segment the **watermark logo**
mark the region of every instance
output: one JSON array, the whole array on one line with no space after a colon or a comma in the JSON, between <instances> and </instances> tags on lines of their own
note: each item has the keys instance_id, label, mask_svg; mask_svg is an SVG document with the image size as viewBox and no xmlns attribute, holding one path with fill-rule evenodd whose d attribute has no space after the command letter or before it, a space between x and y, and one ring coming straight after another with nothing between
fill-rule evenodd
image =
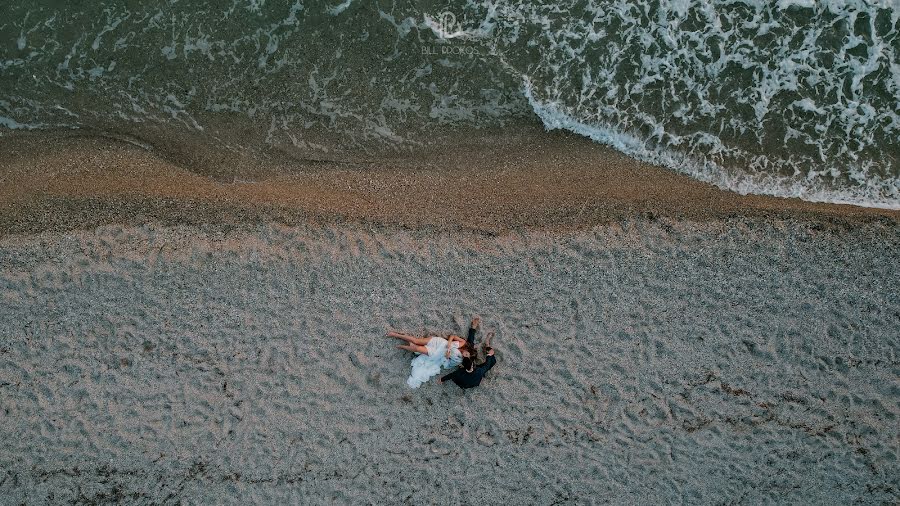
<instances>
[{"instance_id":1,"label":"watermark logo","mask_svg":"<svg viewBox=\"0 0 900 506\"><path fill-rule=\"evenodd\" d=\"M456 34L461 32L460 26L457 22L455 14L449 11L445 11L437 17L437 29L442 37L452 37Z\"/></svg>"},{"instance_id":2,"label":"watermark logo","mask_svg":"<svg viewBox=\"0 0 900 506\"><path fill-rule=\"evenodd\" d=\"M452 11L444 11L433 17L428 15L424 16L426 24L438 38L438 44L421 47L421 55L466 55L471 56L485 54L485 46L487 45L486 34L482 33L482 29L476 29L468 30Z\"/></svg>"}]
</instances>

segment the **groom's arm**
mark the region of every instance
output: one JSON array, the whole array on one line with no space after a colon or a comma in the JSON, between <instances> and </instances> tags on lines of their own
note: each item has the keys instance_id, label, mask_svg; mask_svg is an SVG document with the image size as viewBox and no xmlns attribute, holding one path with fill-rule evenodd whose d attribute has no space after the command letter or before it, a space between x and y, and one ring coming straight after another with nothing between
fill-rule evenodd
<instances>
[{"instance_id":1,"label":"groom's arm","mask_svg":"<svg viewBox=\"0 0 900 506\"><path fill-rule=\"evenodd\" d=\"M485 364L479 366L480 373L481 371L482 376L488 372L496 363L497 361L494 355L492 354L487 357Z\"/></svg>"},{"instance_id":2,"label":"groom's arm","mask_svg":"<svg viewBox=\"0 0 900 506\"><path fill-rule=\"evenodd\" d=\"M484 364L476 368L475 372L479 378L483 378L490 369L495 365L497 361L493 349L490 349L489 354Z\"/></svg>"},{"instance_id":3,"label":"groom's arm","mask_svg":"<svg viewBox=\"0 0 900 506\"><path fill-rule=\"evenodd\" d=\"M446 381L451 380L459 373L460 369L457 369L452 372L445 375L439 379L439 383L442 383Z\"/></svg>"}]
</instances>

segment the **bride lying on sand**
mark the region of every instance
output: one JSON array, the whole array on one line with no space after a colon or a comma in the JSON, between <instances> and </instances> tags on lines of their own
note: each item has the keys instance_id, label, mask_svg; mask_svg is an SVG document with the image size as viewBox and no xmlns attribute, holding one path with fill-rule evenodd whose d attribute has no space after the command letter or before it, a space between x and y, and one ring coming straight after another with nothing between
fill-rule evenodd
<instances>
[{"instance_id":1,"label":"bride lying on sand","mask_svg":"<svg viewBox=\"0 0 900 506\"><path fill-rule=\"evenodd\" d=\"M418 355L412 360L412 371L406 383L412 388L416 388L440 372L441 368L451 368L460 364L464 358L471 358L470 346L465 339L455 335L450 335L447 339L436 336L427 336L419 337L392 331L386 336L404 340L406 344L397 345L397 348L413 352Z\"/></svg>"}]
</instances>

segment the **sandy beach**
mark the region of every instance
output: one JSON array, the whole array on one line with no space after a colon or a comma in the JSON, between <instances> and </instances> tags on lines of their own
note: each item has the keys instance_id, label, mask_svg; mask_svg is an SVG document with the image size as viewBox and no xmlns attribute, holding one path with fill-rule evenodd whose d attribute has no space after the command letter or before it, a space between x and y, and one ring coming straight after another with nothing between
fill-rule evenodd
<instances>
[{"instance_id":1,"label":"sandy beach","mask_svg":"<svg viewBox=\"0 0 900 506\"><path fill-rule=\"evenodd\" d=\"M425 505L900 504L900 35L900 2L561 0L407 2L263 0L142 2L46 0L0 4L0 506L96 504ZM482 318L477 341L495 333L496 363L473 390L437 380L438 363L469 364L439 342L398 335L464 335L475 316Z\"/></svg>"},{"instance_id":2,"label":"sandy beach","mask_svg":"<svg viewBox=\"0 0 900 506\"><path fill-rule=\"evenodd\" d=\"M892 503L898 501L898 374L900 221L897 212L734 194L640 163L577 138L508 138L491 151L471 149L334 164L324 162L242 169L226 175L196 171L122 140L57 134L1 137L0 230L0 503L53 503L560 504L692 502ZM462 334L475 313L483 318L483 332L495 331L499 362L480 388L468 392L431 383L412 391L405 383L411 357L383 336L389 330Z\"/></svg>"}]
</instances>

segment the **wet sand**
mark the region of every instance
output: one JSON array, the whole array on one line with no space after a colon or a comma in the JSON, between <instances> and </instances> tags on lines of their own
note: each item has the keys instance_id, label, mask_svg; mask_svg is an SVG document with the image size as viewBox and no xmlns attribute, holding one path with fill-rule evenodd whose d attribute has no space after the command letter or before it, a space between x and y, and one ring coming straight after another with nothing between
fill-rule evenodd
<instances>
[{"instance_id":1,"label":"wet sand","mask_svg":"<svg viewBox=\"0 0 900 506\"><path fill-rule=\"evenodd\" d=\"M290 224L305 222L365 222L416 228L480 230L491 234L520 229L573 230L642 218L702 221L740 218L794 220L846 227L876 221L897 222L900 212L759 196L741 196L666 170L636 161L579 137L563 133L548 133L536 128L512 136L488 132L473 142L451 137L446 145L413 154L390 153L346 157L346 161L274 159L249 161L224 173L178 165L186 161L121 140L60 133L0 137L0 234L89 228L108 223L233 224L272 221Z\"/></svg>"}]
</instances>

